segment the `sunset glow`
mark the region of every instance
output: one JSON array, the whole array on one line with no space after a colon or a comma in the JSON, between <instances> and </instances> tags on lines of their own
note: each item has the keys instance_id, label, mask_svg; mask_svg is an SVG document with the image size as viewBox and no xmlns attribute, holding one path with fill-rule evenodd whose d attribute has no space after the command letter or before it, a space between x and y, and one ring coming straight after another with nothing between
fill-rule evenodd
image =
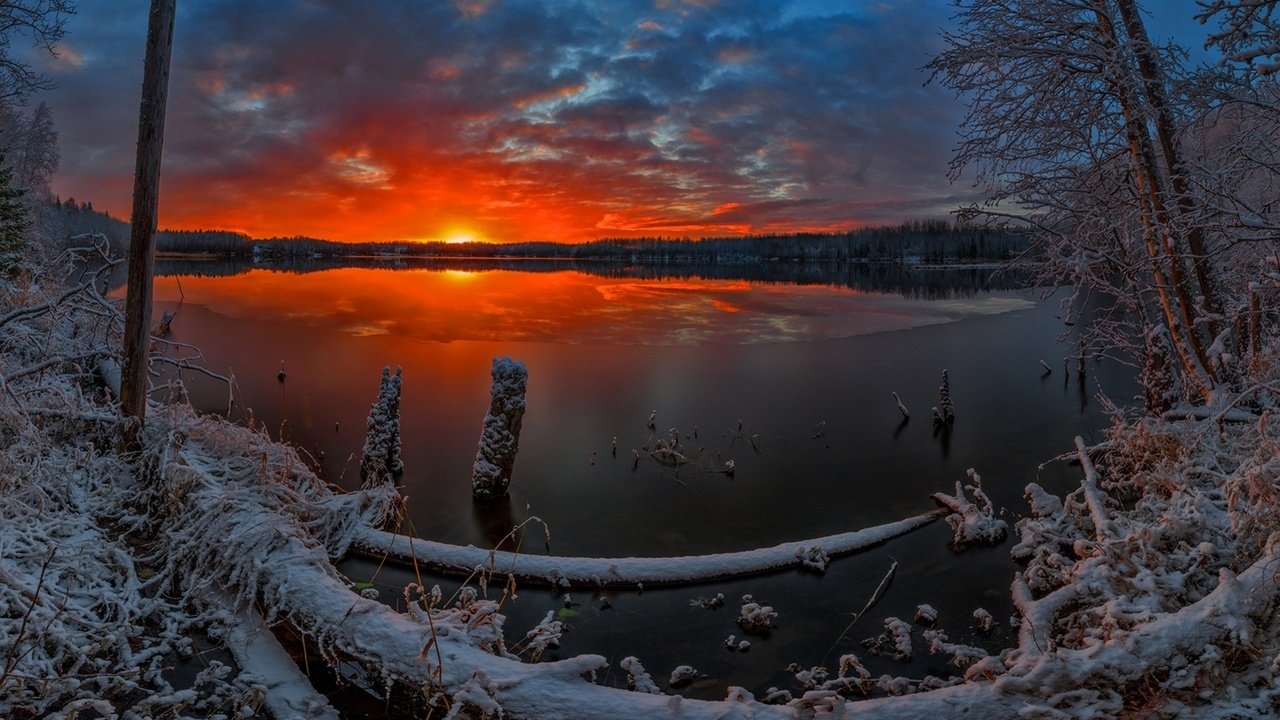
<instances>
[{"instance_id":1,"label":"sunset glow","mask_svg":"<svg viewBox=\"0 0 1280 720\"><path fill-rule=\"evenodd\" d=\"M478 241L474 235L464 232L459 232L450 235L445 238L445 242L448 244L460 244L476 242Z\"/></svg>"},{"instance_id":2,"label":"sunset glow","mask_svg":"<svg viewBox=\"0 0 1280 720\"><path fill-rule=\"evenodd\" d=\"M943 88L922 85L936 25L948 15L943 0L898 4L863 2L765 3L662 2L630 5L577 2L403 3L382 7L286 1L220 0L180 5L166 131L160 225L176 229L225 228L259 237L303 235L346 241L583 241L603 237L731 235L750 233L837 230L944 215L971 192L946 182L946 163L960 106ZM54 190L127 217L136 126L136 92L144 3L85 3L74 17L62 60L46 68L59 86L49 97L60 127L64 162Z\"/></svg>"}]
</instances>

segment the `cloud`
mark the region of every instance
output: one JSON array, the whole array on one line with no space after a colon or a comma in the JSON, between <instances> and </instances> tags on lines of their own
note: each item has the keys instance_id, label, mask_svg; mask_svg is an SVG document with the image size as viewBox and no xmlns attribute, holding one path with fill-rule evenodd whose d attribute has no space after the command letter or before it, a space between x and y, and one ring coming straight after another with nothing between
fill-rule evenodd
<instances>
[{"instance_id":1,"label":"cloud","mask_svg":"<svg viewBox=\"0 0 1280 720\"><path fill-rule=\"evenodd\" d=\"M583 0L379 4L377 13L359 2L213 0L180 8L175 45L161 204L161 223L173 227L229 227L260 236L300 233L346 240L439 237L460 228L489 239L575 241L616 234L705 234L842 228L946 212L946 165L961 107L939 87L924 87L920 67L937 48L936 29L947 17L941 0L893 3L664 2L594 3ZM56 189L127 215L146 5L139 0L81 7L68 39L84 62L59 74L60 89L49 98L62 135L64 164Z\"/></svg>"}]
</instances>

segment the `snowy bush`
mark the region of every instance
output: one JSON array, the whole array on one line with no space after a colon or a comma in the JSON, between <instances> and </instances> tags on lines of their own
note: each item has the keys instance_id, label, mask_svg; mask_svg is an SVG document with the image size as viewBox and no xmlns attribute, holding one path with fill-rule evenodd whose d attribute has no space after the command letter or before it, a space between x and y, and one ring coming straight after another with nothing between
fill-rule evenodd
<instances>
[{"instance_id":1,"label":"snowy bush","mask_svg":"<svg viewBox=\"0 0 1280 720\"><path fill-rule=\"evenodd\" d=\"M930 654L942 654L950 657L953 664L962 670L966 669L978 661L985 658L989 655L980 648L964 645L950 643L946 634L940 629L930 629L923 632L924 640L929 643Z\"/></svg>"},{"instance_id":2,"label":"snowy bush","mask_svg":"<svg viewBox=\"0 0 1280 720\"><path fill-rule=\"evenodd\" d=\"M946 517L946 521L953 531L953 544L959 548L970 544L985 543L995 544L1002 541L1007 533L1007 523L994 517L994 508L990 500L981 488L981 478L972 468L967 471L972 483L966 486L957 481L955 496L938 493L933 494L934 500L953 511ZM972 500L966 495L966 491L972 496Z\"/></svg>"}]
</instances>

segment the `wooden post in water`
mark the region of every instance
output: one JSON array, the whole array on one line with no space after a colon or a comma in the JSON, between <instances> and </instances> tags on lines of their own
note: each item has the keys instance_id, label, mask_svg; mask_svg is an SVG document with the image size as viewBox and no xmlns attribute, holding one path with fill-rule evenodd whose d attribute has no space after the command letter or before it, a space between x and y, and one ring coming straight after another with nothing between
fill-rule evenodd
<instances>
[{"instance_id":1,"label":"wooden post in water","mask_svg":"<svg viewBox=\"0 0 1280 720\"><path fill-rule=\"evenodd\" d=\"M127 421L124 437L126 445L136 445L137 434L145 422L148 358L160 173L170 61L177 0L151 0L140 109L129 249L121 395L122 411Z\"/></svg>"}]
</instances>

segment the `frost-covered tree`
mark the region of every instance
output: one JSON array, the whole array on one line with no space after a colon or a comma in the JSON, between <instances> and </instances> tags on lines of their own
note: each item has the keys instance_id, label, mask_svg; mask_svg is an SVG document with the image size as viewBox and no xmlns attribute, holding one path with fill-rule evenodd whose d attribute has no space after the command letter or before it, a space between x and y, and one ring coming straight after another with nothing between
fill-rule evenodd
<instances>
[{"instance_id":1,"label":"frost-covered tree","mask_svg":"<svg viewBox=\"0 0 1280 720\"><path fill-rule=\"evenodd\" d=\"M491 406L483 421L483 428L473 472L473 495L476 500L490 500L506 496L516 455L525 407L525 394L527 382L527 369L522 362L505 357L493 359L492 370L492 397Z\"/></svg>"},{"instance_id":2,"label":"frost-covered tree","mask_svg":"<svg viewBox=\"0 0 1280 720\"><path fill-rule=\"evenodd\" d=\"M51 182L60 162L58 138L49 106L41 102L29 114L17 108L6 108L0 111L0 145L13 172L13 180L19 187L26 188L30 204L52 204Z\"/></svg>"},{"instance_id":3,"label":"frost-covered tree","mask_svg":"<svg viewBox=\"0 0 1280 720\"><path fill-rule=\"evenodd\" d=\"M366 437L362 452L361 467L362 484L366 487L393 480L404 472L401 457L400 421L400 405L402 378L400 366L393 375L388 367L383 367L378 396L371 408L367 421Z\"/></svg>"},{"instance_id":4,"label":"frost-covered tree","mask_svg":"<svg viewBox=\"0 0 1280 720\"><path fill-rule=\"evenodd\" d=\"M1138 5L1132 0L1011 0L999 3L958 0L957 30L943 35L948 48L929 64L935 75L970 103L952 173L971 168L987 191L986 205L969 208L966 214L1023 222L1035 236L1037 252L1030 254L1044 284L1103 290L1120 299L1114 314L1097 324L1102 331L1114 329L1113 320L1126 324L1125 331L1106 334L1104 344L1125 347L1141 358L1143 331L1156 326L1166 327L1177 376L1188 400L1207 401L1236 377L1231 332L1237 305L1226 301L1219 259L1228 241L1210 232L1199 169L1188 161L1187 148L1191 126L1190 100L1171 91L1171 76L1179 70L1177 49L1158 47L1149 40ZM1243 291L1238 277L1224 278L1233 297Z\"/></svg>"},{"instance_id":5,"label":"frost-covered tree","mask_svg":"<svg viewBox=\"0 0 1280 720\"><path fill-rule=\"evenodd\" d=\"M1196 17L1202 23L1217 19L1221 26L1209 35L1209 44L1219 47L1224 53L1228 61L1249 65L1262 75L1270 75L1280 72L1280 7L1276 0L1202 0L1200 4L1204 11Z\"/></svg>"},{"instance_id":6,"label":"frost-covered tree","mask_svg":"<svg viewBox=\"0 0 1280 720\"><path fill-rule=\"evenodd\" d=\"M75 11L75 3L71 0L6 0L0 3L0 100L20 100L35 91L52 87L50 80L32 69L30 63L11 49L14 37L26 35L34 46L51 54L57 55L57 43L64 35L68 19Z\"/></svg>"}]
</instances>

